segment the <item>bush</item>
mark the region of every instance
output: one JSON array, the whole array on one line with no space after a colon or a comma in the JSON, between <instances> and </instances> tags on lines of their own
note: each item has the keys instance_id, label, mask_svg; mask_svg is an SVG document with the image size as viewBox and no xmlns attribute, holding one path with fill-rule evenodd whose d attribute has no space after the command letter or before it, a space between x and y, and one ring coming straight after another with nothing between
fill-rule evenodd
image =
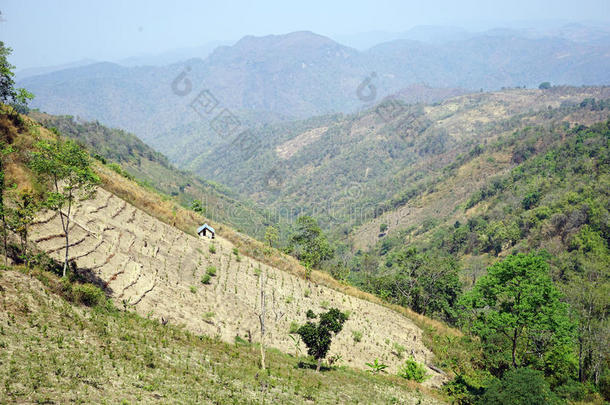
<instances>
[{"instance_id":1,"label":"bush","mask_svg":"<svg viewBox=\"0 0 610 405\"><path fill-rule=\"evenodd\" d=\"M555 394L551 391L548 383L544 378L542 372L526 368L508 370L501 379L493 381L483 395L479 403L489 405L536 405L557 404L561 403Z\"/></svg>"},{"instance_id":2,"label":"bush","mask_svg":"<svg viewBox=\"0 0 610 405\"><path fill-rule=\"evenodd\" d=\"M358 331L352 331L352 336L355 343L361 342L362 338L362 332Z\"/></svg>"},{"instance_id":3,"label":"bush","mask_svg":"<svg viewBox=\"0 0 610 405\"><path fill-rule=\"evenodd\" d=\"M105 295L103 291L98 287L91 284L73 284L71 287L71 291L74 302L80 303L84 305L92 307L97 305L105 301Z\"/></svg>"},{"instance_id":4,"label":"bush","mask_svg":"<svg viewBox=\"0 0 610 405\"><path fill-rule=\"evenodd\" d=\"M408 380L412 380L421 383L427 379L426 370L425 366L422 364L417 362L413 359L408 359L405 363L399 370L397 375Z\"/></svg>"},{"instance_id":5,"label":"bush","mask_svg":"<svg viewBox=\"0 0 610 405\"><path fill-rule=\"evenodd\" d=\"M213 254L217 253L216 252L215 245L211 244L209 246L209 252Z\"/></svg>"},{"instance_id":6,"label":"bush","mask_svg":"<svg viewBox=\"0 0 610 405\"><path fill-rule=\"evenodd\" d=\"M203 284L210 284L211 276L208 274L206 274L202 277L201 282Z\"/></svg>"},{"instance_id":7,"label":"bush","mask_svg":"<svg viewBox=\"0 0 610 405\"><path fill-rule=\"evenodd\" d=\"M217 270L215 266L208 266L206 272L206 274L212 277L216 275Z\"/></svg>"}]
</instances>

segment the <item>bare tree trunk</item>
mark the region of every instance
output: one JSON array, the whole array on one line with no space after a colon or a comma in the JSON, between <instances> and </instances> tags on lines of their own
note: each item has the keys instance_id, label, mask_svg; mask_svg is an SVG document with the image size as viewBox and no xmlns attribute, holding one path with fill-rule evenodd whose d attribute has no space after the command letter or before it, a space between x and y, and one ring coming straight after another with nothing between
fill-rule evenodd
<instances>
[{"instance_id":1,"label":"bare tree trunk","mask_svg":"<svg viewBox=\"0 0 610 405\"><path fill-rule=\"evenodd\" d=\"M68 205L67 214L65 215L66 219L64 223L64 221L62 212L60 210L60 216L62 220L62 225L64 229L65 239L65 257L63 269L63 277L65 277L67 272L69 256L69 229L70 217L72 201L72 189L70 192L68 199Z\"/></svg>"},{"instance_id":2,"label":"bare tree trunk","mask_svg":"<svg viewBox=\"0 0 610 405\"><path fill-rule=\"evenodd\" d=\"M316 372L319 372L321 368L322 359L320 357L317 362Z\"/></svg>"},{"instance_id":3,"label":"bare tree trunk","mask_svg":"<svg viewBox=\"0 0 610 405\"><path fill-rule=\"evenodd\" d=\"M260 324L261 332L261 341L260 345L261 351L261 369L265 371L265 331L266 333L265 324L265 313L266 309L265 304L265 290L266 278L265 273L261 270L260 281L259 279L260 287L261 312L258 315Z\"/></svg>"},{"instance_id":4,"label":"bare tree trunk","mask_svg":"<svg viewBox=\"0 0 610 405\"><path fill-rule=\"evenodd\" d=\"M514 368L517 368L516 358L517 340L518 338L517 333L517 329L515 329L513 338L512 347L512 364Z\"/></svg>"}]
</instances>

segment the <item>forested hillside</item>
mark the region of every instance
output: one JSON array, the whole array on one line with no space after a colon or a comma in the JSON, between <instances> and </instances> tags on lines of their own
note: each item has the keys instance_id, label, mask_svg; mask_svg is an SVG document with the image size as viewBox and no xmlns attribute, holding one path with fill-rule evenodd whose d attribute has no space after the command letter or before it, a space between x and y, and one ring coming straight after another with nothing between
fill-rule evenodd
<instances>
[{"instance_id":1,"label":"forested hillside","mask_svg":"<svg viewBox=\"0 0 610 405\"><path fill-rule=\"evenodd\" d=\"M544 90L526 90L518 89L461 96L433 105L410 105L391 99L359 114L323 116L297 122L259 127L244 142L202 151L187 167L205 177L220 182L266 206L275 217L292 221L300 215L310 215L318 219L322 228L331 233L335 239L346 241L346 235L355 227L406 204L414 197L425 193L453 175L445 170L446 166L465 160L476 145L492 142L497 138L531 125L554 126L566 122L590 123L606 119L608 112L605 107L595 108L581 104L587 97L602 100L610 97L610 88L575 88L566 87ZM507 169L512 164L501 160L495 165L488 164L487 170L462 177L445 196L447 201L437 199L421 205L424 210L445 212L461 202L472 188L480 186L487 177ZM356 249L377 240L378 229L364 228L353 237ZM207 164L212 159L217 159L215 166ZM388 222L391 231L396 223Z\"/></svg>"},{"instance_id":2,"label":"forested hillside","mask_svg":"<svg viewBox=\"0 0 610 405\"><path fill-rule=\"evenodd\" d=\"M265 225L270 215L260 208L220 184L204 180L197 176L175 168L165 156L151 148L135 136L122 130L108 128L96 122L80 122L71 116L54 116L34 111L30 111L30 116L48 128L54 128L63 135L73 139L94 152L94 157L118 173L138 181L140 185L153 189L173 198L185 207L191 208L213 220L233 226L237 229L262 239Z\"/></svg>"},{"instance_id":3,"label":"forested hillside","mask_svg":"<svg viewBox=\"0 0 610 405\"><path fill-rule=\"evenodd\" d=\"M475 148L469 157L446 168L449 175L427 195L415 197L410 203L417 207L422 201L432 201L450 189L445 183L465 172L471 175L503 156L512 161L511 170L488 177L484 184L471 190L463 202L450 211L423 215L406 223L396 223L390 235L383 235L372 249L358 252L352 261L350 278L358 285L383 297L389 301L410 307L418 312L456 324L482 338L486 370L498 376L511 366L509 337L490 319L483 320L475 308L491 305L494 294L502 294L505 300L521 288L530 288L521 291L528 299L546 290L538 305L556 305L552 308L528 304L542 313L549 311L547 320L532 318L510 319L534 315L521 314L518 302L505 302L506 313L496 320L514 327L515 344L512 365L541 370L561 395L572 400L583 399L587 384L598 386L607 396L609 347L610 269L610 120L588 126L567 124L551 127L529 127ZM582 108L607 109L607 103L586 100ZM529 267L533 273L513 274L509 272ZM471 395L476 389L476 382L465 383ZM377 218L383 229L390 214ZM520 328L533 328L535 335L522 334ZM519 287L510 290L513 278ZM517 253L530 253L518 260ZM371 224L367 229L378 230Z\"/></svg>"}]
</instances>

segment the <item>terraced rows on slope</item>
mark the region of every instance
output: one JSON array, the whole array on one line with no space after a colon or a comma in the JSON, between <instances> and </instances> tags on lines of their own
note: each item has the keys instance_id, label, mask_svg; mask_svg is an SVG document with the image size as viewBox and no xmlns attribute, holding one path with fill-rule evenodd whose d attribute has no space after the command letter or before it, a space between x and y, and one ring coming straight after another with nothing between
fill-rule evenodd
<instances>
[{"instance_id":1,"label":"terraced rows on slope","mask_svg":"<svg viewBox=\"0 0 610 405\"><path fill-rule=\"evenodd\" d=\"M214 241L193 237L152 217L103 189L99 189L94 199L83 202L75 211L71 228L70 257L81 271L86 270L106 283L113 298L119 307L125 304L133 308L140 314L184 325L195 333L217 336L230 343L238 336L258 342L260 336L257 310L259 306L259 274L264 271L269 277L266 285L267 307L267 344L286 352L294 352L295 348L288 333L292 321L304 322L307 309L322 312L324 307L334 306L351 314L343 330L333 342L330 355L341 355L340 364L361 368L376 358L388 364L393 373L404 360L404 355L411 355L420 362L430 363L433 354L422 344L421 330L407 318L385 307L320 286L243 256L238 260L232 251L233 245L218 235ZM62 258L64 241L58 214L46 211L32 227L32 237L39 247L58 259ZM200 281L209 266L216 266L217 274L207 286ZM434 377L426 383L436 385L442 380L440 375L430 370ZM396 344L405 347L405 353L396 353ZM358 332L363 335L359 343L353 336ZM209 244L215 244L216 253L210 253Z\"/></svg>"}]
</instances>

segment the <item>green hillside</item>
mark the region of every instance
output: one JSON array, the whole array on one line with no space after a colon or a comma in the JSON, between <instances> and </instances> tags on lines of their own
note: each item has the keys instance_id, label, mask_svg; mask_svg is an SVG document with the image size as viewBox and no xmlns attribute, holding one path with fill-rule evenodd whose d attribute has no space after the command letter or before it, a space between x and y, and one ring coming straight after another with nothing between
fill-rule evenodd
<instances>
[{"instance_id":1,"label":"green hillside","mask_svg":"<svg viewBox=\"0 0 610 405\"><path fill-rule=\"evenodd\" d=\"M610 293L610 120L588 126L563 124L549 127L528 127L473 149L470 154L445 168L446 178L441 180L428 195L418 195L408 202L415 206L438 199L442 201L452 187L445 184L468 172L486 170L483 161L493 165L497 156L508 156L513 164L509 170L488 177L484 184L470 190L463 202L448 211L419 216L409 223L397 224L389 234L378 238L378 242L370 250L357 252L350 265L352 282L395 303L409 307L420 313L443 319L481 337L484 344L485 369L496 375L501 374L504 360L498 358L503 343L496 341L489 347L484 332L473 328L467 307L468 298L477 292L489 277L490 265L505 262L519 253L534 253L549 268L543 271L560 298L557 305L565 305L565 324L568 328L562 354L552 360L523 359L523 365L542 370L556 390L568 400L584 399L586 389L573 384L577 379L591 387L597 383L603 395L608 396L609 323ZM599 110L608 109L608 103L588 100L581 107ZM366 228L376 229L395 213L386 213Z\"/></svg>"},{"instance_id":2,"label":"green hillside","mask_svg":"<svg viewBox=\"0 0 610 405\"><path fill-rule=\"evenodd\" d=\"M93 156L121 174L138 181L140 185L157 190L165 195L170 196L183 206L191 208L194 202L199 202L200 212L207 218L230 225L236 229L259 238L263 237L264 227L268 220L264 210L233 192L226 187L180 170L173 166L164 155L155 151L134 135L119 129L108 128L96 122L83 122L75 120L73 116L54 116L33 111L29 115L48 128L55 128L63 135L75 140L91 151Z\"/></svg>"},{"instance_id":3,"label":"green hillside","mask_svg":"<svg viewBox=\"0 0 610 405\"><path fill-rule=\"evenodd\" d=\"M475 145L491 142L496 138L531 125L554 125L565 121L574 122L578 119L585 123L595 122L606 118L608 111L581 107L581 102L588 98L605 99L610 97L610 89L603 87L558 87L546 91L516 89L493 93L472 94L453 98L434 105L408 105L398 101L389 100L359 114L316 117L303 121L260 127L253 131L253 139L248 139L244 148L238 143L211 149L190 162L186 167L207 178L222 183L264 205L277 217L291 221L303 213L319 219L322 227L333 235L335 239L347 242L346 236L355 227L407 203L412 197L424 193L449 175L444 168L468 155ZM485 177L507 168L498 166L479 178L466 178L458 186L462 193L473 187L478 187ZM367 229L363 237L371 237L375 242L378 231ZM218 158L218 165L207 165L208 159ZM450 204L440 208L450 210ZM355 249L362 247L356 242Z\"/></svg>"}]
</instances>

